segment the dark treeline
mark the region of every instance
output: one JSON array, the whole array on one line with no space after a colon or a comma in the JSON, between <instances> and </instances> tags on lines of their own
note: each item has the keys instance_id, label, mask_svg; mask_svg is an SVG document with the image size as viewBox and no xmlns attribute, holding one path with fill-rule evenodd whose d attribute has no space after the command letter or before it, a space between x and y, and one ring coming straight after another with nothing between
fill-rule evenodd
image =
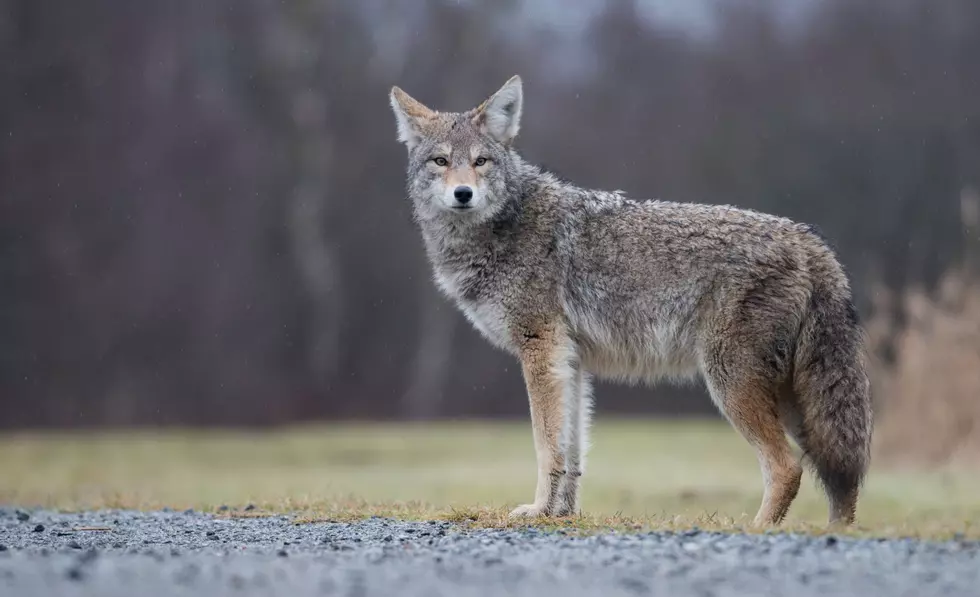
<instances>
[{"instance_id":1,"label":"dark treeline","mask_svg":"<svg viewBox=\"0 0 980 597\"><path fill-rule=\"evenodd\" d=\"M980 4L974 0L826 0L790 27L759 3L718 4L713 34L696 36L643 18L632 0L609 0L575 36L530 17L525 2L196 0L0 0L0 426L163 424L261 424L324 418L525 415L526 405L518 369L509 357L491 349L435 291L403 191L405 158L386 99L394 83L433 107L450 110L471 108L516 72L524 76L526 104L520 146L528 157L583 185L624 190L634 196L737 204L812 222L834 241L854 278L862 315L869 315L872 281L899 293L913 285L930 285L963 255L959 196L980 184ZM707 412L711 406L698 389L648 389L599 387L599 411ZM887 314L901 326L902 312Z\"/></svg>"}]
</instances>

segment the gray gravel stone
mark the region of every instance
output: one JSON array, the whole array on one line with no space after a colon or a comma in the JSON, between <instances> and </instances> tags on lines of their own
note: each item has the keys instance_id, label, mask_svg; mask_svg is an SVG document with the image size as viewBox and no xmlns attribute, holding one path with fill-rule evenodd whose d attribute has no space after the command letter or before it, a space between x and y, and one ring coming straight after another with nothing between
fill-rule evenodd
<instances>
[{"instance_id":1,"label":"gray gravel stone","mask_svg":"<svg viewBox=\"0 0 980 597\"><path fill-rule=\"evenodd\" d=\"M292 524L288 517L224 519L200 513L103 511L77 514L31 511L29 524L8 509L0 512L0 576L0 594L24 596L64 594L114 597L180 595L221 596L282 595L407 596L612 596L665 595L675 597L774 595L814 596L845 595L980 595L980 544L971 541L863 540L775 534L761 535L723 534L693 530L680 533L606 534L582 538L536 530L465 530L446 522L404 522L376 517L356 523ZM36 523L58 532L34 533ZM75 530L87 527L111 527L110 531Z\"/></svg>"}]
</instances>

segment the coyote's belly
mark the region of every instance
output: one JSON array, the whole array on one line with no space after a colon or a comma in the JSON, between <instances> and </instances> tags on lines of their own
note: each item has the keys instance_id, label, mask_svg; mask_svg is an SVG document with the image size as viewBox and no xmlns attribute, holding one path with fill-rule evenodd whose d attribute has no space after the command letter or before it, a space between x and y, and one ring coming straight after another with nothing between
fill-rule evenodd
<instances>
[{"instance_id":1,"label":"coyote's belly","mask_svg":"<svg viewBox=\"0 0 980 597\"><path fill-rule=\"evenodd\" d=\"M583 366L592 373L603 378L632 382L654 382L660 379L684 380L696 376L699 370L695 334L688 322L681 320L662 319L645 314L625 314L614 316L600 312L585 312L573 309L569 315L569 321L579 346Z\"/></svg>"}]
</instances>

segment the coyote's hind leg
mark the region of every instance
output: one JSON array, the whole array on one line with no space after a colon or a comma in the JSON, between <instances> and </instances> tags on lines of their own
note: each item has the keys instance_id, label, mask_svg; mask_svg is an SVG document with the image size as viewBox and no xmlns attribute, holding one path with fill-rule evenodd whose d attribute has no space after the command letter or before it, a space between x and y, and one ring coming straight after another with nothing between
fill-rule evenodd
<instances>
[{"instance_id":1,"label":"coyote's hind leg","mask_svg":"<svg viewBox=\"0 0 980 597\"><path fill-rule=\"evenodd\" d=\"M775 391L764 382L754 382L727 380L708 371L706 376L711 396L730 422L751 445L755 448L762 472L764 483L763 499L754 521L757 526L776 525L782 521L799 490L802 474L802 466L793 454L784 429L778 415Z\"/></svg>"}]
</instances>

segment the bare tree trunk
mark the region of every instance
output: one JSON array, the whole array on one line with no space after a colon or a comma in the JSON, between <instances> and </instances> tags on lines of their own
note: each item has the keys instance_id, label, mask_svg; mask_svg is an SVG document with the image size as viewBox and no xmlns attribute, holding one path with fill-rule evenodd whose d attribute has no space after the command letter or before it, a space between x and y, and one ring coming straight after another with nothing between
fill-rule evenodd
<instances>
[{"instance_id":1,"label":"bare tree trunk","mask_svg":"<svg viewBox=\"0 0 980 597\"><path fill-rule=\"evenodd\" d=\"M326 228L331 216L331 203L328 165L332 160L332 141L329 137L327 119L329 99L319 90L316 56L319 46L317 21L321 16L322 6L303 4L294 6L295 11L283 11L267 3L266 7L278 20L267 57L273 65L279 92L286 97L291 123L289 146L296 183L286 216L293 256L311 306L311 320L308 327L309 343L305 352L314 386L320 393L324 392L336 372L340 347L341 324L344 308L341 261L330 241Z\"/></svg>"},{"instance_id":2,"label":"bare tree trunk","mask_svg":"<svg viewBox=\"0 0 980 597\"><path fill-rule=\"evenodd\" d=\"M418 292L421 297L420 329L415 356L415 363L411 370L412 380L402 398L403 412L410 419L430 419L441 412L442 397L446 384L457 320L445 307L442 302L429 297L431 290Z\"/></svg>"},{"instance_id":3,"label":"bare tree trunk","mask_svg":"<svg viewBox=\"0 0 980 597\"><path fill-rule=\"evenodd\" d=\"M969 283L973 283L980 272L980 192L973 185L962 188L961 195L961 220L963 228L964 242L964 269Z\"/></svg>"},{"instance_id":4,"label":"bare tree trunk","mask_svg":"<svg viewBox=\"0 0 980 597\"><path fill-rule=\"evenodd\" d=\"M340 283L342 276L340 264L324 233L323 226L327 216L327 202L318 189L324 188L318 185L301 183L293 196L288 214L293 253L311 303L312 315L309 329L310 343L306 354L309 360L308 367L319 390L324 390L336 371L340 337L340 325L343 309L343 300Z\"/></svg>"}]
</instances>

